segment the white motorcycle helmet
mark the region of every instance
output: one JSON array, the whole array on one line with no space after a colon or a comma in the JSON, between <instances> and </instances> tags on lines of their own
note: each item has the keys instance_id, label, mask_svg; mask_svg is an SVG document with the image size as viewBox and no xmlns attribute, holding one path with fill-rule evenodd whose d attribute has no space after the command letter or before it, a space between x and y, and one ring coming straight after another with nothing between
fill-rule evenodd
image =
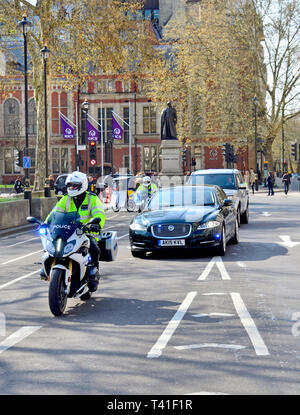
<instances>
[{"instance_id":1,"label":"white motorcycle helmet","mask_svg":"<svg viewBox=\"0 0 300 415\"><path fill-rule=\"evenodd\" d=\"M147 186L151 184L151 178L149 176L145 176L143 179L143 183L146 187Z\"/></svg>"},{"instance_id":2,"label":"white motorcycle helmet","mask_svg":"<svg viewBox=\"0 0 300 415\"><path fill-rule=\"evenodd\" d=\"M65 183L67 187L67 192L69 196L74 197L78 196L84 192L88 189L88 180L86 174L76 171L68 175Z\"/></svg>"}]
</instances>

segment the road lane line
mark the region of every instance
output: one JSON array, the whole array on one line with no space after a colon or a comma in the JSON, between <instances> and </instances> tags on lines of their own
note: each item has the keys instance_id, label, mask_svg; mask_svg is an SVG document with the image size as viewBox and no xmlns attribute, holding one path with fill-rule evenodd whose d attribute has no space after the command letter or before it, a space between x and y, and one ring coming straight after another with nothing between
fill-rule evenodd
<instances>
[{"instance_id":1,"label":"road lane line","mask_svg":"<svg viewBox=\"0 0 300 415\"><path fill-rule=\"evenodd\" d=\"M121 237L118 237L118 240L123 238L127 236L129 236L129 234L124 234L126 235L122 235Z\"/></svg>"},{"instance_id":2,"label":"road lane line","mask_svg":"<svg viewBox=\"0 0 300 415\"><path fill-rule=\"evenodd\" d=\"M12 262L19 261L17 260L23 259L27 257L31 256L35 254L43 252L43 250L38 250L40 251L36 251L26 255L12 259L8 261L1 263L0 265L4 265L8 264Z\"/></svg>"},{"instance_id":3,"label":"road lane line","mask_svg":"<svg viewBox=\"0 0 300 415\"><path fill-rule=\"evenodd\" d=\"M231 279L220 256L216 257L213 257L204 270L198 279L199 280L206 280L206 279L210 273L214 265L216 264L219 271L221 275L222 280L231 280Z\"/></svg>"},{"instance_id":4,"label":"road lane line","mask_svg":"<svg viewBox=\"0 0 300 415\"><path fill-rule=\"evenodd\" d=\"M197 294L197 292L189 292L186 297L173 317L170 321L160 337L150 351L147 356L149 358L157 358L161 355L163 350L167 345L172 336L180 323L192 302Z\"/></svg>"},{"instance_id":5,"label":"road lane line","mask_svg":"<svg viewBox=\"0 0 300 415\"><path fill-rule=\"evenodd\" d=\"M196 314L192 316L195 317L207 317L212 316L229 317L234 316L234 314L224 313L220 313L214 312L216 313L200 314Z\"/></svg>"},{"instance_id":6,"label":"road lane line","mask_svg":"<svg viewBox=\"0 0 300 415\"><path fill-rule=\"evenodd\" d=\"M24 326L11 335L1 342L0 343L0 354L21 341L41 328L43 326Z\"/></svg>"},{"instance_id":7,"label":"road lane line","mask_svg":"<svg viewBox=\"0 0 300 415\"><path fill-rule=\"evenodd\" d=\"M239 293L230 293L232 300L237 312L244 327L252 343L254 348L257 355L268 355L270 354L256 326L243 301Z\"/></svg>"},{"instance_id":8,"label":"road lane line","mask_svg":"<svg viewBox=\"0 0 300 415\"><path fill-rule=\"evenodd\" d=\"M17 282L28 277L30 277L30 276L40 272L42 270L40 269L38 270L37 270L23 276L17 278L9 282L2 285L0 285L0 290Z\"/></svg>"},{"instance_id":9,"label":"road lane line","mask_svg":"<svg viewBox=\"0 0 300 415\"><path fill-rule=\"evenodd\" d=\"M33 237L35 238L31 238L29 239L24 241L18 242L14 244L6 246L6 248L12 247L20 244L26 243L33 240L40 239L40 237Z\"/></svg>"},{"instance_id":10,"label":"road lane line","mask_svg":"<svg viewBox=\"0 0 300 415\"><path fill-rule=\"evenodd\" d=\"M175 349L180 350L185 350L199 348L221 348L238 350L246 348L246 346L237 345L229 344L225 344L209 343L206 343L202 344L195 344L180 346L174 346Z\"/></svg>"}]
</instances>

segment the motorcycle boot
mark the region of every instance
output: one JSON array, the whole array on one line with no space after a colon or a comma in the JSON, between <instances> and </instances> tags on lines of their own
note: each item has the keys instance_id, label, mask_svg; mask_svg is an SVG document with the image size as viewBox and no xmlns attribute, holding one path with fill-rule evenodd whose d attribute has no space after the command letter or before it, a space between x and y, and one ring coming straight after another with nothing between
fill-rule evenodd
<instances>
[{"instance_id":1,"label":"motorcycle boot","mask_svg":"<svg viewBox=\"0 0 300 415\"><path fill-rule=\"evenodd\" d=\"M44 268L42 268L40 272L40 279L46 281L48 281L48 277L45 272Z\"/></svg>"},{"instance_id":2,"label":"motorcycle boot","mask_svg":"<svg viewBox=\"0 0 300 415\"><path fill-rule=\"evenodd\" d=\"M98 269L96 266L92 265L88 267L88 277L87 275L88 281L88 287L90 291L90 292L94 292L97 290L100 278L100 274Z\"/></svg>"}]
</instances>

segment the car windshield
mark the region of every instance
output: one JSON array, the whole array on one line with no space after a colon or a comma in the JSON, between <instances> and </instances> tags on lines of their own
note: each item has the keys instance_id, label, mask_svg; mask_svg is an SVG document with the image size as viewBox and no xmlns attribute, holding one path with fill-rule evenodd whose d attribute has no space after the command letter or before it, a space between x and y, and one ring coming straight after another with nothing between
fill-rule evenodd
<instances>
[{"instance_id":1,"label":"car windshield","mask_svg":"<svg viewBox=\"0 0 300 415\"><path fill-rule=\"evenodd\" d=\"M80 216L78 212L68 212L67 213L61 212L55 212L51 214L49 221L49 231L51 235L54 240L61 238L65 240L69 239L71 235L75 232L80 222Z\"/></svg>"},{"instance_id":2,"label":"car windshield","mask_svg":"<svg viewBox=\"0 0 300 415\"><path fill-rule=\"evenodd\" d=\"M234 178L234 174L195 174L189 177L188 184L199 185L216 185L224 189L236 189L236 186Z\"/></svg>"},{"instance_id":3,"label":"car windshield","mask_svg":"<svg viewBox=\"0 0 300 415\"><path fill-rule=\"evenodd\" d=\"M216 202L216 198L214 189L209 189L202 187L188 187L174 188L162 189L155 193L148 206L149 210L156 210L169 207L176 207L199 206L214 206Z\"/></svg>"}]
</instances>

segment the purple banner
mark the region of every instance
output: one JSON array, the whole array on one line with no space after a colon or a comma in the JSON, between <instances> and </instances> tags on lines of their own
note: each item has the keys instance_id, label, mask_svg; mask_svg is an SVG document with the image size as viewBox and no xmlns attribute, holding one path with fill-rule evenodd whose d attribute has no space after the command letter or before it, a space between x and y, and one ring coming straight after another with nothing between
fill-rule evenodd
<instances>
[{"instance_id":1,"label":"purple banner","mask_svg":"<svg viewBox=\"0 0 300 415\"><path fill-rule=\"evenodd\" d=\"M98 141L98 131L87 119L87 135L88 141Z\"/></svg>"},{"instance_id":2,"label":"purple banner","mask_svg":"<svg viewBox=\"0 0 300 415\"><path fill-rule=\"evenodd\" d=\"M116 120L112 114L112 128L113 132L112 133L112 137L115 139L122 139L123 131L123 130L119 124Z\"/></svg>"},{"instance_id":3,"label":"purple banner","mask_svg":"<svg viewBox=\"0 0 300 415\"><path fill-rule=\"evenodd\" d=\"M65 139L73 139L74 137L74 128L66 121L65 120L62 116L60 116L61 124L61 128L64 140Z\"/></svg>"}]
</instances>

